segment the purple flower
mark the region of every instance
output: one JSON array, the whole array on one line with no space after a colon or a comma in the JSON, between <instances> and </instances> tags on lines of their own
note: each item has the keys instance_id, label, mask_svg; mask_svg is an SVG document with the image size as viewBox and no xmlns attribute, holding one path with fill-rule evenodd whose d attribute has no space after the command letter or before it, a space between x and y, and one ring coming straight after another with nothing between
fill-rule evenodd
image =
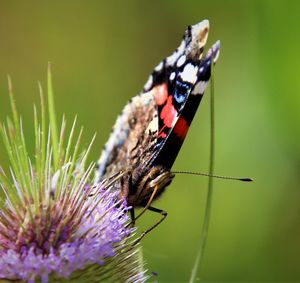
<instances>
[{"instance_id":1,"label":"purple flower","mask_svg":"<svg viewBox=\"0 0 300 283\"><path fill-rule=\"evenodd\" d=\"M104 188L101 184L95 185L90 185L94 168L93 164L85 166L91 144L80 154L78 150L82 131L75 139L76 120L74 121L69 137L66 139L66 122L63 118L60 135L56 127L54 109L49 108L50 122L49 130L46 129L44 103L41 95L42 122L38 123L38 115L35 109L35 154L33 159L27 151L21 119L19 120L13 98L11 84L9 85L13 116L12 120L8 119L6 125L0 124L0 131L10 162L8 175L0 166L0 281L53 282L98 282L102 281L115 282L144 282L146 278L140 248L133 239L134 229L128 227L129 220L127 213L128 208L124 199L120 200L113 184L108 188ZM48 78L48 94L52 95L51 79Z\"/></svg>"},{"instance_id":2,"label":"purple flower","mask_svg":"<svg viewBox=\"0 0 300 283\"><path fill-rule=\"evenodd\" d=\"M0 224L0 278L12 280L23 280L29 282L35 282L38 278L43 282L48 282L50 278L65 278L71 280L83 274L85 279L100 278L103 274L116 280L136 275L126 267L125 275L120 268L118 273L118 261L137 252L131 245L129 240L132 230L125 227L128 220L126 203L118 201L117 194L99 187L82 190L82 195L78 195L78 199L70 199L66 205L63 195L54 202L50 202L49 207L41 206L38 214L30 215L29 209L23 208L18 212L8 209L1 211ZM93 189L93 196L88 196ZM136 266L130 266L134 270Z\"/></svg>"}]
</instances>

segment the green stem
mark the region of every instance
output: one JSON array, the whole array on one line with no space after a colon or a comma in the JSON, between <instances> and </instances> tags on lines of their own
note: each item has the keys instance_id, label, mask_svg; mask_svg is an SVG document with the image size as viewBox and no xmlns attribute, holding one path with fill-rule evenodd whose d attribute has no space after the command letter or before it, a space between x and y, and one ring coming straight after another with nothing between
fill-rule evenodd
<instances>
[{"instance_id":1,"label":"green stem","mask_svg":"<svg viewBox=\"0 0 300 283\"><path fill-rule=\"evenodd\" d=\"M213 57L212 55L211 68L211 83L210 116L210 159L209 170L208 189L206 201L204 220L202 225L197 255L194 264L191 275L189 283L194 283L196 278L198 269L199 269L202 262L206 245L209 226L211 214L212 201L213 187L213 178L212 176L214 173L215 145L215 135L214 102L214 74Z\"/></svg>"},{"instance_id":2,"label":"green stem","mask_svg":"<svg viewBox=\"0 0 300 283\"><path fill-rule=\"evenodd\" d=\"M48 99L49 115L51 134L52 146L54 162L54 167L55 171L58 169L59 165L59 144L58 131L55 108L52 81L51 66L49 62L48 64L47 85L48 95Z\"/></svg>"}]
</instances>

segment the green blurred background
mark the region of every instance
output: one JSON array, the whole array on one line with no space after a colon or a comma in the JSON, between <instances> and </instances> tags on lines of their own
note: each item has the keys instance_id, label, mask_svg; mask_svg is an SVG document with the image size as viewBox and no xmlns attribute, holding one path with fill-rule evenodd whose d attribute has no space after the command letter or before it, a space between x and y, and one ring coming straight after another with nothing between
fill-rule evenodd
<instances>
[{"instance_id":1,"label":"green blurred background","mask_svg":"<svg viewBox=\"0 0 300 283\"><path fill-rule=\"evenodd\" d=\"M216 174L255 177L255 183L249 184L228 181L216 180L213 198L213 208L206 252L199 277L206 281L300 281L300 190L299 186L300 150L300 84L298 80L299 73L300 27L300 1L107 1L74 1L0 1L0 117L2 121L9 112L7 88L7 73L12 77L17 104L22 115L28 139L32 140L33 103L38 103L38 79L45 87L47 62L51 61L53 68L54 86L57 110L60 116L65 113L69 123L77 113L79 121L85 128L85 144L90 140L94 132L98 133L92 156L97 159L116 117L128 99L139 92L153 67L176 48L187 25L195 23L205 18L210 20L209 44L221 39L221 52L215 74L216 104ZM163 196L154 205L169 212L166 221L143 241L144 254L149 270L158 273L158 282L188 281L195 256L203 217L208 178L179 175ZM209 100L207 96L203 101L184 145L174 166L174 170L208 171L209 134ZM142 227L147 227L158 219L150 212L137 223ZM0 151L1 162L6 163L2 147Z\"/></svg>"}]
</instances>

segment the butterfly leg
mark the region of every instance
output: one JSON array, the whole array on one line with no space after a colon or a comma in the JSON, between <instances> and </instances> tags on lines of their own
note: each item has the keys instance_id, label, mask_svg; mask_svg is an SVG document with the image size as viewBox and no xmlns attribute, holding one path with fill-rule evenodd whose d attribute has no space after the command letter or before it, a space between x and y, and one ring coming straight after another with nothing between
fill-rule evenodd
<instances>
[{"instance_id":1,"label":"butterfly leg","mask_svg":"<svg viewBox=\"0 0 300 283\"><path fill-rule=\"evenodd\" d=\"M147 203L143 208L141 212L139 213L137 217L135 217L134 209L133 206L130 210L131 222L125 227L127 227L131 226L130 227L134 226L137 219L141 217L141 215L145 213L145 211L149 208L158 189L158 187L155 187Z\"/></svg>"},{"instance_id":2,"label":"butterfly leg","mask_svg":"<svg viewBox=\"0 0 300 283\"><path fill-rule=\"evenodd\" d=\"M133 227L135 224L135 212L133 207L128 211L130 211L131 223L130 221L129 226Z\"/></svg>"},{"instance_id":3,"label":"butterfly leg","mask_svg":"<svg viewBox=\"0 0 300 283\"><path fill-rule=\"evenodd\" d=\"M167 212L163 210L156 208L150 206L149 205L147 209L154 212L162 214L160 220L156 222L156 223L146 230L134 241L133 245L135 245L142 240L145 236L159 225L167 216Z\"/></svg>"},{"instance_id":4,"label":"butterfly leg","mask_svg":"<svg viewBox=\"0 0 300 283\"><path fill-rule=\"evenodd\" d=\"M135 221L143 215L150 206L153 200L158 189L158 187L155 187L148 201L147 202L147 203L142 210L137 216L136 218L135 216Z\"/></svg>"},{"instance_id":5,"label":"butterfly leg","mask_svg":"<svg viewBox=\"0 0 300 283\"><path fill-rule=\"evenodd\" d=\"M149 210L153 212L161 214L161 219L158 221L148 229L147 230L143 232L141 236L143 236L143 237L148 233L150 232L158 226L167 216L167 212L161 209L156 208L151 206L149 206L148 209Z\"/></svg>"}]
</instances>

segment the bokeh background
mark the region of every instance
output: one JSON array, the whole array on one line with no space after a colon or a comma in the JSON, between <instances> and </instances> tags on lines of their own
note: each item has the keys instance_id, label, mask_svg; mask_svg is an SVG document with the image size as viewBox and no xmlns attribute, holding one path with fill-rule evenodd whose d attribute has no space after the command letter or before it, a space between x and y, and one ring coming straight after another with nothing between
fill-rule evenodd
<instances>
[{"instance_id":1,"label":"bokeh background","mask_svg":"<svg viewBox=\"0 0 300 283\"><path fill-rule=\"evenodd\" d=\"M45 87L47 62L52 61L56 106L60 117L65 114L70 123L76 114L85 129L84 142L88 143L94 132L98 133L91 157L96 160L118 114L128 99L139 92L153 67L176 48L187 25L195 23L205 18L210 20L209 44L220 38L222 44L220 57L215 71L216 107L216 174L255 177L255 183L248 184L231 181L215 180L212 215L207 247L198 277L206 281L300 281L300 190L299 186L300 152L300 84L299 80L300 20L300 1L199 1L73 1L0 1L0 117L3 121L9 112L7 85L7 73L12 77L17 104L24 120L24 126L28 139L32 140L33 103L39 103L37 83L38 79ZM143 241L144 255L149 270L157 273L159 282L188 281L195 256L203 217L208 178L183 175L178 175L165 194L154 205L169 212L167 220ZM203 101L173 169L208 172L209 135L209 100L207 96ZM158 218L150 212L137 223L141 227L147 227ZM5 165L7 161L2 146L0 150L1 163Z\"/></svg>"}]
</instances>

